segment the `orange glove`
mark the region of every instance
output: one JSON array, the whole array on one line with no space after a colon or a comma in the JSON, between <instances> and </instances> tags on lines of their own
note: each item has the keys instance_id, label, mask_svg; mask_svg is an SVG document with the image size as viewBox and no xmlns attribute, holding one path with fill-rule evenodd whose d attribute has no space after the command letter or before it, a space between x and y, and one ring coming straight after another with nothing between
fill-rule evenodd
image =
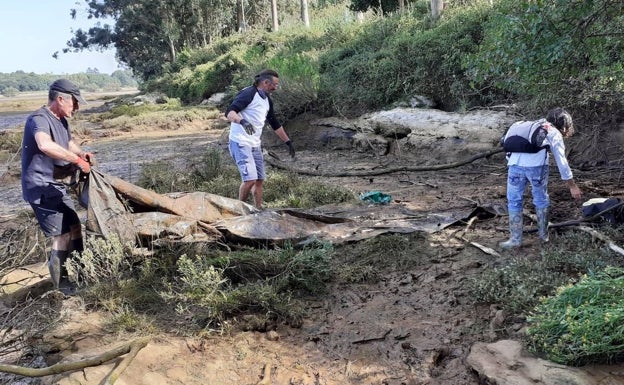
<instances>
[{"instance_id":1,"label":"orange glove","mask_svg":"<svg viewBox=\"0 0 624 385\"><path fill-rule=\"evenodd\" d=\"M77 157L76 161L74 162L83 173L88 173L91 171L91 167L89 163L82 158L81 157Z\"/></svg>"}]
</instances>

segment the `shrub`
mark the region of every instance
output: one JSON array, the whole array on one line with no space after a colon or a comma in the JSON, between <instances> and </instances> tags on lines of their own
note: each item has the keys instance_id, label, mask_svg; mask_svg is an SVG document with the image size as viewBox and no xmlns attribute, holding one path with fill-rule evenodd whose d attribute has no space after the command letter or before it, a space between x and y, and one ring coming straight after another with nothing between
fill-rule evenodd
<instances>
[{"instance_id":1,"label":"shrub","mask_svg":"<svg viewBox=\"0 0 624 385\"><path fill-rule=\"evenodd\" d=\"M211 256L180 257L177 263L178 275L159 293L164 300L176 305L177 313L191 315L208 326L222 325L226 318L242 314L259 313L269 321L281 320L296 325L300 324L303 312L302 304L293 294L303 295L322 292L333 275L329 264L334 251L329 244L309 246L301 250L295 250L291 247L272 250L247 250L218 253Z\"/></svg>"},{"instance_id":2,"label":"shrub","mask_svg":"<svg viewBox=\"0 0 624 385\"><path fill-rule=\"evenodd\" d=\"M525 108L542 114L545 106L564 105L575 111L577 116L583 114L595 119L596 110L604 110L604 116L619 112L622 102L624 71L621 54L624 42L618 35L622 21L621 4L606 0L586 2L570 2L563 0L532 2L506 0L500 2L485 26L484 39L477 54L466 58L476 83L493 86L517 99L527 101Z\"/></svg>"},{"instance_id":3,"label":"shrub","mask_svg":"<svg viewBox=\"0 0 624 385\"><path fill-rule=\"evenodd\" d=\"M552 295L559 286L578 280L580 276L598 271L609 265L624 265L620 257L607 248L598 247L587 233L569 232L558 236L557 243L544 250L539 260L528 260L524 258L511 259L505 266L489 269L482 274L469 280L469 289L476 300L481 302L498 304L508 311L515 314L527 312L539 303L541 297ZM621 236L621 229L603 230L616 241Z\"/></svg>"},{"instance_id":4,"label":"shrub","mask_svg":"<svg viewBox=\"0 0 624 385\"><path fill-rule=\"evenodd\" d=\"M81 254L73 253L73 257L68 259L66 264L69 275L86 286L92 286L101 284L108 286L117 286L131 275L132 269L128 256L127 249L116 236L111 236L107 239L96 237L88 237L86 240L85 249Z\"/></svg>"},{"instance_id":5,"label":"shrub","mask_svg":"<svg viewBox=\"0 0 624 385\"><path fill-rule=\"evenodd\" d=\"M2 95L3 95L6 97L13 97L18 95L19 94L19 90L17 88L9 86L9 87L4 88L2 91Z\"/></svg>"},{"instance_id":6,"label":"shrub","mask_svg":"<svg viewBox=\"0 0 624 385\"><path fill-rule=\"evenodd\" d=\"M476 301L481 302L498 304L506 310L514 314L522 313L529 310L536 305L540 297L548 295L557 287L568 282L568 277L561 273L553 270L544 261L531 261L524 259L515 259L506 266L488 270L479 276L471 279L469 283L469 288Z\"/></svg>"},{"instance_id":7,"label":"shrub","mask_svg":"<svg viewBox=\"0 0 624 385\"><path fill-rule=\"evenodd\" d=\"M582 365L592 363L612 363L624 357L624 276L624 268L607 267L602 271L583 277L576 285L569 285L559 288L555 296L543 299L529 318L528 341L530 350L536 353L543 353L549 360L566 365Z\"/></svg>"},{"instance_id":8,"label":"shrub","mask_svg":"<svg viewBox=\"0 0 624 385\"><path fill-rule=\"evenodd\" d=\"M7 151L12 154L14 154L21 150L22 141L23 135L23 131L11 131L7 130L5 131L0 131L0 150Z\"/></svg>"}]
</instances>

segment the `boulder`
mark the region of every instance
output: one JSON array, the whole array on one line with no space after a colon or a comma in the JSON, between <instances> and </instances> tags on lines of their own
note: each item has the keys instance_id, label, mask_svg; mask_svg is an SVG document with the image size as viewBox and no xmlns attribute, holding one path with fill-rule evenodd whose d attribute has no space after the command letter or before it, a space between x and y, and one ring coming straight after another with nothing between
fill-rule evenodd
<instances>
[{"instance_id":1,"label":"boulder","mask_svg":"<svg viewBox=\"0 0 624 385\"><path fill-rule=\"evenodd\" d=\"M493 343L474 343L465 362L477 372L480 378L484 383L500 385L612 385L624 384L624 371L622 366L602 366L592 365L579 368L561 365L532 356L523 350L523 346L519 341L509 340L503 340Z\"/></svg>"}]
</instances>

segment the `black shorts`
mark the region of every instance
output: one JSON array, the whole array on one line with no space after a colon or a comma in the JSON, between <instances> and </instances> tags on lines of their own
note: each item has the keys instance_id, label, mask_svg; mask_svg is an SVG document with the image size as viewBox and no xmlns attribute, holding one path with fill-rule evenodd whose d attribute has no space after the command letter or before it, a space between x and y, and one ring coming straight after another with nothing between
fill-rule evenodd
<instances>
[{"instance_id":1,"label":"black shorts","mask_svg":"<svg viewBox=\"0 0 624 385\"><path fill-rule=\"evenodd\" d=\"M48 197L44 196L41 197L40 203L29 203L33 209L39 224L45 236L50 237L62 235L70 232L71 226L80 225L80 221L75 209L74 203L66 192L65 194Z\"/></svg>"}]
</instances>

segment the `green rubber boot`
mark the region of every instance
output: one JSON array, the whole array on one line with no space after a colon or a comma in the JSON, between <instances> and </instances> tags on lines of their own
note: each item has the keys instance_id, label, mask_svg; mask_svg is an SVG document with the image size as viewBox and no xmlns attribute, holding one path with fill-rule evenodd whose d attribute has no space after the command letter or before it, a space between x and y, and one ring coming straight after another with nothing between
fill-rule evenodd
<instances>
[{"instance_id":1,"label":"green rubber boot","mask_svg":"<svg viewBox=\"0 0 624 385\"><path fill-rule=\"evenodd\" d=\"M509 221L510 237L507 241L499 243L499 246L504 249L508 249L515 248L520 246L522 241L523 221L522 212L513 212L509 211Z\"/></svg>"}]
</instances>

